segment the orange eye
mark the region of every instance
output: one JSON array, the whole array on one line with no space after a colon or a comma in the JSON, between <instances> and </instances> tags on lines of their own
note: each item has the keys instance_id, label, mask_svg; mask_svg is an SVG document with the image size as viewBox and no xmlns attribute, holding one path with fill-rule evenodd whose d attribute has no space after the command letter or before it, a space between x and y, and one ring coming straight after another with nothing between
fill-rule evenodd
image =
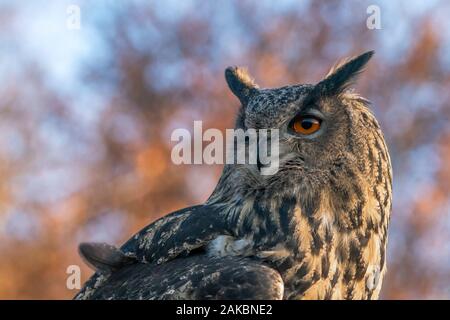
<instances>
[{"instance_id":1,"label":"orange eye","mask_svg":"<svg viewBox=\"0 0 450 320\"><path fill-rule=\"evenodd\" d=\"M300 116L296 118L295 118L292 124L292 129L297 133L307 135L317 132L320 129L321 125L321 120L318 119L314 117L308 116Z\"/></svg>"}]
</instances>

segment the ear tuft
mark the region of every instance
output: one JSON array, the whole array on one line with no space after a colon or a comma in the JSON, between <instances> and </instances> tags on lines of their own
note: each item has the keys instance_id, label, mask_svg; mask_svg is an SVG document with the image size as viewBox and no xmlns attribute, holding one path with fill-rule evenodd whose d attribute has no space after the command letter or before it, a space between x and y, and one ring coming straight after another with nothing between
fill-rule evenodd
<instances>
[{"instance_id":1,"label":"ear tuft","mask_svg":"<svg viewBox=\"0 0 450 320\"><path fill-rule=\"evenodd\" d=\"M243 105L247 104L249 99L257 90L259 88L253 79L245 68L237 67L228 67L225 71L225 77L229 87L233 93L237 96Z\"/></svg>"},{"instance_id":2,"label":"ear tuft","mask_svg":"<svg viewBox=\"0 0 450 320\"><path fill-rule=\"evenodd\" d=\"M375 51L369 51L358 56L354 57L347 58L333 66L326 76L324 80L320 81L317 85L322 94L327 94L332 95L341 93L348 89L352 85L353 85L358 75L363 71L365 66L370 59L373 55Z\"/></svg>"}]
</instances>

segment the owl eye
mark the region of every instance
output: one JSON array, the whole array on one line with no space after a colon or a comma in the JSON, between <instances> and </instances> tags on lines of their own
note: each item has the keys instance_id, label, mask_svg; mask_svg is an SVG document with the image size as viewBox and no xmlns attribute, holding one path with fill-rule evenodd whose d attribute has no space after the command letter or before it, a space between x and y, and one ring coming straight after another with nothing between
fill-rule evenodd
<instances>
[{"instance_id":1,"label":"owl eye","mask_svg":"<svg viewBox=\"0 0 450 320\"><path fill-rule=\"evenodd\" d=\"M321 120L313 116L298 116L292 121L291 126L292 130L296 133L305 135L309 135L316 132L320 129L321 125Z\"/></svg>"}]
</instances>

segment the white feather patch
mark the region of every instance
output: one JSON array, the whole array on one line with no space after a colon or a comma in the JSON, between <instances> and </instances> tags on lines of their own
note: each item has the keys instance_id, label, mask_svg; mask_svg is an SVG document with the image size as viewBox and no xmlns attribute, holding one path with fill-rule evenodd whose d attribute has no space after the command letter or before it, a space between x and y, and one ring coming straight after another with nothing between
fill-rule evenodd
<instances>
[{"instance_id":1,"label":"white feather patch","mask_svg":"<svg viewBox=\"0 0 450 320\"><path fill-rule=\"evenodd\" d=\"M208 255L221 257L226 256L246 256L250 254L252 246L250 240L246 239L240 239L236 240L236 238L230 236L222 235L216 238L209 243L207 247L207 251Z\"/></svg>"}]
</instances>

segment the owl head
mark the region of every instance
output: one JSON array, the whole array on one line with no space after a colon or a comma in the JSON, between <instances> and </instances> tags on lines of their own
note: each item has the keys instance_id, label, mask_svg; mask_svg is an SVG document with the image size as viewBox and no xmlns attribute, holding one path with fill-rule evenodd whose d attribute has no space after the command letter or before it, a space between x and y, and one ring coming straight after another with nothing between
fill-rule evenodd
<instances>
[{"instance_id":1,"label":"owl head","mask_svg":"<svg viewBox=\"0 0 450 320\"><path fill-rule=\"evenodd\" d=\"M279 129L279 169L275 175L268 177L256 178L260 184L271 186L277 190L286 190L289 185L293 187L303 185L308 190L317 190L317 188L332 188L335 182L337 195L344 198L352 195L357 197L363 188L361 184L379 183L390 184L390 163L384 139L377 121L369 108L369 102L357 94L348 90L373 55L373 50L361 55L346 59L332 67L326 76L316 84L300 84L268 89L259 88L245 70L237 67L228 67L225 72L226 80L231 90L242 103L235 126L242 129ZM247 171L254 171L254 167L248 166Z\"/></svg>"}]
</instances>

